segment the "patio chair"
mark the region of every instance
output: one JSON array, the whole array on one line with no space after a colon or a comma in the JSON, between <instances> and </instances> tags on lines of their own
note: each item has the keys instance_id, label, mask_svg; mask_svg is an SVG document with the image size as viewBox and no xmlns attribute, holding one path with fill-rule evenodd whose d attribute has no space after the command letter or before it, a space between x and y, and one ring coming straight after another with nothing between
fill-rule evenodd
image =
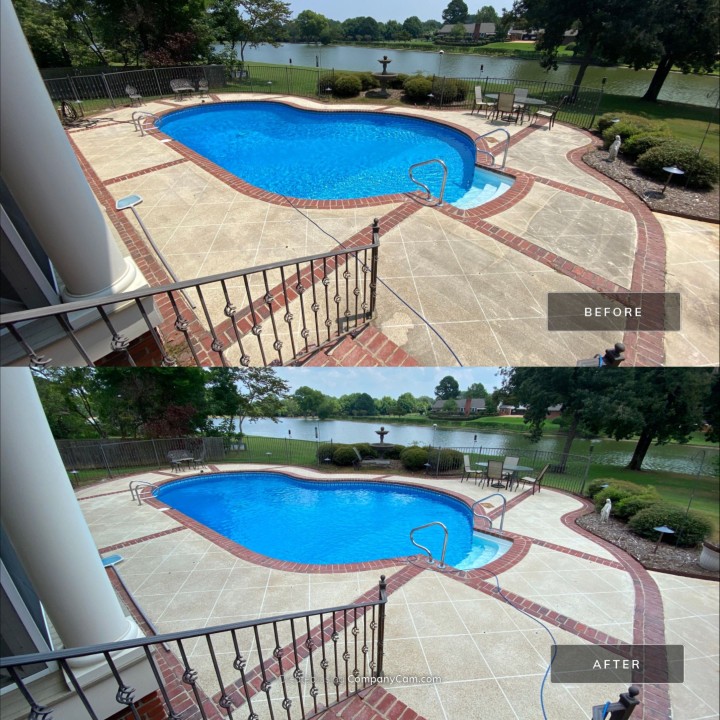
<instances>
[{"instance_id":1,"label":"patio chair","mask_svg":"<svg viewBox=\"0 0 720 720\"><path fill-rule=\"evenodd\" d=\"M133 106L137 100L138 106L142 104L143 97L139 94L134 86L128 84L125 87L125 92L128 96L131 101L131 106Z\"/></svg>"},{"instance_id":2,"label":"patio chair","mask_svg":"<svg viewBox=\"0 0 720 720\"><path fill-rule=\"evenodd\" d=\"M552 129L557 115L561 109L566 99L564 96L556 106L546 105L538 109L535 113L533 119L533 125L538 118L544 118L548 120L547 126L548 130Z\"/></svg>"},{"instance_id":3,"label":"patio chair","mask_svg":"<svg viewBox=\"0 0 720 720\"><path fill-rule=\"evenodd\" d=\"M504 93L502 92L498 94L498 99L494 109L493 120L498 119L517 123L522 114L522 108L516 105L514 93Z\"/></svg>"},{"instance_id":4,"label":"patio chair","mask_svg":"<svg viewBox=\"0 0 720 720\"><path fill-rule=\"evenodd\" d=\"M464 456L464 470L463 474L461 478L462 483L465 479L469 479L472 474L477 485L479 471L471 466L469 455L465 454Z\"/></svg>"},{"instance_id":5,"label":"patio chair","mask_svg":"<svg viewBox=\"0 0 720 720\"><path fill-rule=\"evenodd\" d=\"M205 460L205 449L202 445L197 451L193 452L192 462L193 468L197 468L202 467L207 468Z\"/></svg>"},{"instance_id":6,"label":"patio chair","mask_svg":"<svg viewBox=\"0 0 720 720\"><path fill-rule=\"evenodd\" d=\"M200 98L205 97L209 97L209 84L206 79L202 79L198 81L198 92Z\"/></svg>"},{"instance_id":7,"label":"patio chair","mask_svg":"<svg viewBox=\"0 0 720 720\"><path fill-rule=\"evenodd\" d=\"M490 108L494 107L494 102L483 98L481 86L475 86L473 106L471 110L471 114L477 110L479 115L480 108L484 108L486 116L487 117Z\"/></svg>"},{"instance_id":8,"label":"patio chair","mask_svg":"<svg viewBox=\"0 0 720 720\"><path fill-rule=\"evenodd\" d=\"M543 467L538 475L534 478L529 476L520 478L518 480L518 487L520 483L527 485L532 485L532 494L535 495L535 489L537 488L539 494L541 487L542 481L550 466L549 463Z\"/></svg>"},{"instance_id":9,"label":"patio chair","mask_svg":"<svg viewBox=\"0 0 720 720\"><path fill-rule=\"evenodd\" d=\"M527 112L529 115L529 109L524 103L528 96L528 89L524 88L515 88L514 90L515 102L516 106L521 112L521 118L525 118L524 117Z\"/></svg>"},{"instance_id":10,"label":"patio chair","mask_svg":"<svg viewBox=\"0 0 720 720\"><path fill-rule=\"evenodd\" d=\"M182 79L175 79L170 81L170 86L174 94L176 99L182 100L184 96L195 92L195 89L188 79L184 78Z\"/></svg>"},{"instance_id":11,"label":"patio chair","mask_svg":"<svg viewBox=\"0 0 720 720\"><path fill-rule=\"evenodd\" d=\"M488 463L486 480L489 486L496 488L501 488L504 481L503 472L503 461L490 460Z\"/></svg>"},{"instance_id":12,"label":"patio chair","mask_svg":"<svg viewBox=\"0 0 720 720\"><path fill-rule=\"evenodd\" d=\"M505 458L504 463L504 467L509 466L515 466L519 465L519 457L512 457L510 456ZM510 488L512 485L512 481L515 471L504 469L503 474L504 478L509 482Z\"/></svg>"}]
</instances>

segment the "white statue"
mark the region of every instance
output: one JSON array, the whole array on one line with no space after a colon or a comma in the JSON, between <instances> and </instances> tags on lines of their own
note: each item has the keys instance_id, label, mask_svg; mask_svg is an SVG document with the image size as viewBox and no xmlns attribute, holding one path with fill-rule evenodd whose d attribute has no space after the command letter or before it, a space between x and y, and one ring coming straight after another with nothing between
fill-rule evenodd
<instances>
[{"instance_id":1,"label":"white statue","mask_svg":"<svg viewBox=\"0 0 720 720\"><path fill-rule=\"evenodd\" d=\"M601 519L601 522L605 522L605 523L609 521L609 517L612 509L612 502L610 498L608 498L604 506L601 511L600 515Z\"/></svg>"},{"instance_id":2,"label":"white statue","mask_svg":"<svg viewBox=\"0 0 720 720\"><path fill-rule=\"evenodd\" d=\"M608 162L613 162L617 157L619 150L621 146L621 137L617 134L614 141L611 145L609 149L608 158L607 157Z\"/></svg>"}]
</instances>

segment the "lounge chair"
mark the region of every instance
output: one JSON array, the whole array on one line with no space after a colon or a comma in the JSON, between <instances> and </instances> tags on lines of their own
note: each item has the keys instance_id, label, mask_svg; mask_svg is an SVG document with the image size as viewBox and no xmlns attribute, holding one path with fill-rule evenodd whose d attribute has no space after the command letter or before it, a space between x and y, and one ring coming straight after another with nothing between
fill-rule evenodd
<instances>
[{"instance_id":1,"label":"lounge chair","mask_svg":"<svg viewBox=\"0 0 720 720\"><path fill-rule=\"evenodd\" d=\"M475 86L475 95L472 109L471 110L471 114L477 110L479 115L480 108L484 108L486 117L490 109L494 106L494 102L484 99L482 93L482 86Z\"/></svg>"},{"instance_id":2,"label":"lounge chair","mask_svg":"<svg viewBox=\"0 0 720 720\"><path fill-rule=\"evenodd\" d=\"M498 119L517 123L521 119L523 110L521 106L516 105L514 93L501 93L498 94L498 99L494 109L493 119Z\"/></svg>"},{"instance_id":3,"label":"lounge chair","mask_svg":"<svg viewBox=\"0 0 720 720\"><path fill-rule=\"evenodd\" d=\"M194 93L195 89L191 82L187 79L175 79L170 81L170 86L174 94L176 99L182 100L185 95Z\"/></svg>"},{"instance_id":4,"label":"lounge chair","mask_svg":"<svg viewBox=\"0 0 720 720\"><path fill-rule=\"evenodd\" d=\"M464 457L464 470L463 474L461 478L461 482L471 477L471 475L474 476L477 485L479 471L471 466L469 455L465 454Z\"/></svg>"},{"instance_id":5,"label":"lounge chair","mask_svg":"<svg viewBox=\"0 0 720 720\"><path fill-rule=\"evenodd\" d=\"M551 465L547 464L542 469L538 475L534 478L529 476L520 478L518 480L518 485L521 483L528 485L532 485L532 494L535 495L535 487L540 492L542 481L550 466Z\"/></svg>"},{"instance_id":6,"label":"lounge chair","mask_svg":"<svg viewBox=\"0 0 720 720\"><path fill-rule=\"evenodd\" d=\"M487 481L489 485L495 488L501 488L505 479L503 475L503 462L501 461L490 460L488 463L487 472Z\"/></svg>"},{"instance_id":7,"label":"lounge chair","mask_svg":"<svg viewBox=\"0 0 720 720\"><path fill-rule=\"evenodd\" d=\"M137 101L138 106L142 104L143 96L138 93L135 87L128 84L125 87L125 92L128 96L131 101L131 106L135 105L135 101Z\"/></svg>"},{"instance_id":8,"label":"lounge chair","mask_svg":"<svg viewBox=\"0 0 720 720\"><path fill-rule=\"evenodd\" d=\"M356 470L364 466L380 467L389 468L392 462L388 459L379 459L363 458L356 447L352 446L357 459L353 464Z\"/></svg>"}]
</instances>

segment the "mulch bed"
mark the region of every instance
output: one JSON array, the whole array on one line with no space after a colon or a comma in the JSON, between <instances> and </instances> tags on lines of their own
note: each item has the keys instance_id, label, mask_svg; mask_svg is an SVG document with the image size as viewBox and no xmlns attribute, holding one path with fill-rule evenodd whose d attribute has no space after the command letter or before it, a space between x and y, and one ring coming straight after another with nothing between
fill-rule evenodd
<instances>
[{"instance_id":1,"label":"mulch bed","mask_svg":"<svg viewBox=\"0 0 720 720\"><path fill-rule=\"evenodd\" d=\"M720 218L720 190L717 186L710 190L696 190L686 188L682 183L682 178L673 177L663 195L662 190L663 184L640 173L638 169L619 155L614 162L607 162L608 153L606 150L598 149L585 154L583 158L585 163L631 190L654 211L688 217L699 220L719 222Z\"/></svg>"},{"instance_id":2,"label":"mulch bed","mask_svg":"<svg viewBox=\"0 0 720 720\"><path fill-rule=\"evenodd\" d=\"M718 572L705 569L698 564L701 548L681 548L662 541L655 552L656 543L638 536L631 532L624 523L611 517L607 523L601 522L599 513L591 513L578 519L577 524L622 549L638 560L647 569L683 575L690 575L713 580L720 580Z\"/></svg>"}]
</instances>

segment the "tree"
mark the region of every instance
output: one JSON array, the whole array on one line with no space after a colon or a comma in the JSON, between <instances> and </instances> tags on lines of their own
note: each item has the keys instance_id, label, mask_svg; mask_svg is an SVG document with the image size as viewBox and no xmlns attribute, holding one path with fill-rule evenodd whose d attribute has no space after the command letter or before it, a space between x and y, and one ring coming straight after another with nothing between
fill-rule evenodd
<instances>
[{"instance_id":1,"label":"tree","mask_svg":"<svg viewBox=\"0 0 720 720\"><path fill-rule=\"evenodd\" d=\"M403 30L408 33L411 38L420 38L423 34L423 24L417 16L412 16L407 18L406 18L402 25Z\"/></svg>"},{"instance_id":2,"label":"tree","mask_svg":"<svg viewBox=\"0 0 720 720\"><path fill-rule=\"evenodd\" d=\"M374 400L368 393L358 393L356 396L351 406L350 413L354 416L364 416L377 414Z\"/></svg>"},{"instance_id":3,"label":"tree","mask_svg":"<svg viewBox=\"0 0 720 720\"><path fill-rule=\"evenodd\" d=\"M326 419L339 413L339 402L333 397L325 396L317 411L317 415L319 419Z\"/></svg>"},{"instance_id":4,"label":"tree","mask_svg":"<svg viewBox=\"0 0 720 720\"><path fill-rule=\"evenodd\" d=\"M683 443L688 441L690 433L702 427L706 403L711 393L712 376L709 368L630 368L621 373L613 396L614 411L604 424L605 432L617 440L640 436L627 469L641 471L644 458L652 443L660 445L673 440Z\"/></svg>"},{"instance_id":5,"label":"tree","mask_svg":"<svg viewBox=\"0 0 720 720\"><path fill-rule=\"evenodd\" d=\"M720 375L716 372L714 375L713 381L704 406L704 419L707 424L706 433L706 439L710 442L720 442Z\"/></svg>"},{"instance_id":6,"label":"tree","mask_svg":"<svg viewBox=\"0 0 720 720\"><path fill-rule=\"evenodd\" d=\"M230 416L232 423L230 427L234 427L234 418L238 418L238 434L242 435L243 422L247 420L252 422L262 418L278 422L278 417L282 408L282 402L289 392L289 385L277 376L272 368L262 367L253 367L249 368L214 368L209 371L210 376L208 384L211 395L216 401L215 408L221 408Z\"/></svg>"},{"instance_id":7,"label":"tree","mask_svg":"<svg viewBox=\"0 0 720 720\"><path fill-rule=\"evenodd\" d=\"M477 382L470 385L467 390L463 393L463 397L468 398L488 398L488 393L486 389L482 383Z\"/></svg>"},{"instance_id":8,"label":"tree","mask_svg":"<svg viewBox=\"0 0 720 720\"><path fill-rule=\"evenodd\" d=\"M462 23L458 23L454 25L450 34L454 41L459 42L465 39L466 35L465 27Z\"/></svg>"},{"instance_id":9,"label":"tree","mask_svg":"<svg viewBox=\"0 0 720 720\"><path fill-rule=\"evenodd\" d=\"M636 69L647 66L648 49L655 50L654 57L659 63L643 99L657 102L659 93L673 66L679 67L683 73L702 70L711 71L717 61L718 43L717 34L720 17L718 0L659 0L652 4L655 10L654 31L637 28L638 40L632 44L628 59Z\"/></svg>"},{"instance_id":10,"label":"tree","mask_svg":"<svg viewBox=\"0 0 720 720\"><path fill-rule=\"evenodd\" d=\"M49 4L35 0L15 0L14 5L19 21L38 67L42 68L49 67L72 66L72 58L67 43L67 26L65 22Z\"/></svg>"},{"instance_id":11,"label":"tree","mask_svg":"<svg viewBox=\"0 0 720 720\"><path fill-rule=\"evenodd\" d=\"M390 40L400 39L401 34L404 32L401 24L397 21L393 20L389 20L384 26L382 33L385 39Z\"/></svg>"},{"instance_id":12,"label":"tree","mask_svg":"<svg viewBox=\"0 0 720 720\"><path fill-rule=\"evenodd\" d=\"M442 19L445 24L450 24L454 25L458 23L464 23L468 15L468 7L463 0L450 0L450 2L446 8L442 13Z\"/></svg>"},{"instance_id":13,"label":"tree","mask_svg":"<svg viewBox=\"0 0 720 720\"><path fill-rule=\"evenodd\" d=\"M435 395L437 399L445 400L459 397L460 393L459 389L459 385L453 376L444 376L435 389Z\"/></svg>"},{"instance_id":14,"label":"tree","mask_svg":"<svg viewBox=\"0 0 720 720\"><path fill-rule=\"evenodd\" d=\"M443 413L456 413L459 411L457 403L455 399L446 399L443 404L442 409Z\"/></svg>"},{"instance_id":15,"label":"tree","mask_svg":"<svg viewBox=\"0 0 720 720\"><path fill-rule=\"evenodd\" d=\"M346 38L358 40L375 40L380 39L380 31L378 23L374 18L365 16L346 19L342 24L343 32Z\"/></svg>"},{"instance_id":16,"label":"tree","mask_svg":"<svg viewBox=\"0 0 720 720\"><path fill-rule=\"evenodd\" d=\"M475 16L475 23L491 23L498 24L500 20L496 10L491 6L482 6Z\"/></svg>"},{"instance_id":17,"label":"tree","mask_svg":"<svg viewBox=\"0 0 720 720\"><path fill-rule=\"evenodd\" d=\"M311 388L307 386L302 386L294 392L294 398L300 412L304 417L317 416L320 408L325 398L324 394L320 391Z\"/></svg>"},{"instance_id":18,"label":"tree","mask_svg":"<svg viewBox=\"0 0 720 720\"><path fill-rule=\"evenodd\" d=\"M324 33L329 29L328 19L324 15L308 10L304 10L298 15L294 22L296 37L303 42L319 42Z\"/></svg>"},{"instance_id":19,"label":"tree","mask_svg":"<svg viewBox=\"0 0 720 720\"><path fill-rule=\"evenodd\" d=\"M602 3L592 0L517 0L513 9L515 15L523 16L531 26L543 28L535 47L542 53L541 66L556 69L558 48L562 43L566 31L571 28L578 28L577 43L581 51L579 68L574 83L573 95L577 94L587 68L596 55L615 61L632 36L630 30L646 21L649 4L636 2L632 0L606 0Z\"/></svg>"},{"instance_id":20,"label":"tree","mask_svg":"<svg viewBox=\"0 0 720 720\"><path fill-rule=\"evenodd\" d=\"M288 22L290 18L290 5L280 0L235 0L234 4L239 14L239 23L232 22L232 40L225 40L225 42L233 42L233 47L238 47L240 52L240 61L244 64L244 52L247 47L253 48L263 44L269 44L276 47L280 44L277 39L279 26ZM228 32L227 37L231 37Z\"/></svg>"},{"instance_id":21,"label":"tree","mask_svg":"<svg viewBox=\"0 0 720 720\"><path fill-rule=\"evenodd\" d=\"M385 396L375 402L377 413L381 415L393 415L397 414L397 402L391 397Z\"/></svg>"},{"instance_id":22,"label":"tree","mask_svg":"<svg viewBox=\"0 0 720 720\"><path fill-rule=\"evenodd\" d=\"M396 404L396 411L398 415L406 415L415 412L416 408L416 400L410 392L401 394L397 399Z\"/></svg>"}]
</instances>

